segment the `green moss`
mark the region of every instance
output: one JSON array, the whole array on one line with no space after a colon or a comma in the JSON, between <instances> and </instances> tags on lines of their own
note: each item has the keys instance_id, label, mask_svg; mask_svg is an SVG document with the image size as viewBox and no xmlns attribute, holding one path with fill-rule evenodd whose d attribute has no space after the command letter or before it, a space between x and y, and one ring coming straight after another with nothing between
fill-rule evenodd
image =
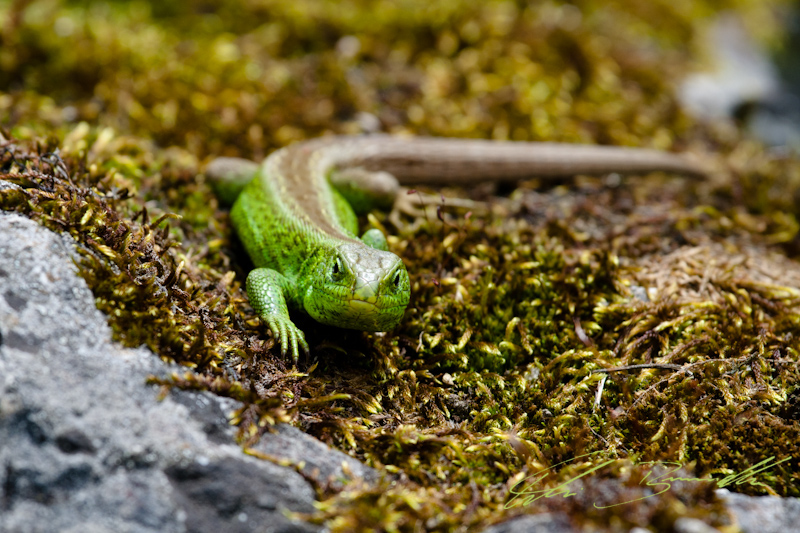
<instances>
[{"instance_id":1,"label":"green moss","mask_svg":"<svg viewBox=\"0 0 800 533\"><path fill-rule=\"evenodd\" d=\"M385 476L372 486L356 480L340 492L320 479L318 521L336 530L443 531L484 526L523 512L566 511L579 523L610 531L650 524L668 530L679 516L696 516L715 526L732 527L709 483L684 481L663 494L620 507L596 508L646 497L644 461L674 461L684 465L684 477L725 477L767 459L795 457L755 476L763 485L737 485L732 490L798 496L800 268L788 257L797 257L800 166L794 157L776 157L724 125L695 125L679 112L671 81L687 69L703 18L724 6L777 33L773 11L778 2L746 1L522 3L516 2L324 2L58 2L41 0L0 5L0 87L0 122L4 125L0 177L23 188L0 191L0 204L74 236L83 248L79 266L120 342L143 345L192 369L184 375L154 377L152 383L215 392L244 402L234 419L245 447L278 422L288 422L380 470ZM475 189L472 213L447 202L437 214L371 218L391 229L390 246L404 258L412 275L413 301L401 326L385 335L338 330L302 321L313 357L292 370L254 314L240 285L249 265L199 170L210 155L261 157L273 148L327 131L356 133L373 121L386 131L439 135L644 145L697 151L719 170L714 179L699 183L657 174L616 185L612 180L578 179L566 185L528 182L503 199ZM575 483L576 496L541 499L506 510L511 489L530 474L592 452L558 468L540 486L550 489L594 466L609 463Z\"/></svg>"}]
</instances>

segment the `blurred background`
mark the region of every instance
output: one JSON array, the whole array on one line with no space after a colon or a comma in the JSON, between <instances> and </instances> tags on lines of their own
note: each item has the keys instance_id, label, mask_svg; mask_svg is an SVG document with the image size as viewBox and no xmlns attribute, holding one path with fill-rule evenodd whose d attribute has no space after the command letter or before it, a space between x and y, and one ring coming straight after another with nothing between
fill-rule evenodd
<instances>
[{"instance_id":1,"label":"blurred background","mask_svg":"<svg viewBox=\"0 0 800 533\"><path fill-rule=\"evenodd\" d=\"M0 3L0 123L21 135L27 130L54 133L82 121L153 140L162 146L179 146L200 157L218 153L260 158L272 148L325 132L406 131L430 135L642 145L669 148L684 138L689 124L676 100L682 83L692 73L715 75L728 67L730 43L713 35L722 14L729 11L754 49L779 53L790 72L792 54L785 49L792 5L782 0L670 0L562 1L378 0L112 1L6 0ZM741 101L753 103L774 90L770 69L743 73L760 92L718 96L731 83L705 83L698 99L725 100L723 115L741 112Z\"/></svg>"}]
</instances>

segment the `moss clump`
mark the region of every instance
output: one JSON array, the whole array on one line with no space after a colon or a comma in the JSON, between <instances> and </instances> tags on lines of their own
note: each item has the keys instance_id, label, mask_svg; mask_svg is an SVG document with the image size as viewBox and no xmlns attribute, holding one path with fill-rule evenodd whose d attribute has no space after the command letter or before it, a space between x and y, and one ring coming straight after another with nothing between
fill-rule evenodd
<instances>
[{"instance_id":1,"label":"moss clump","mask_svg":"<svg viewBox=\"0 0 800 533\"><path fill-rule=\"evenodd\" d=\"M800 166L796 160L770 154L726 126L696 126L679 112L669 80L687 68L691 43L707 16L722 4L694 0L678 7L667 1L577 4L449 1L435 3L350 1L344 4L304 0L297 2L156 2L94 3L13 2L0 6L0 85L0 120L4 125L0 177L20 187L0 191L0 204L74 236L84 247L80 268L121 342L147 345L161 356L192 368L185 375L154 378L154 383L214 391L245 403L235 417L245 447L276 422L288 421L387 474L373 486L355 480L342 491L319 480L320 512L312 518L336 530L447 531L484 526L524 512L564 511L590 527L612 530L652 524L668 530L679 516L695 516L719 527L731 525L708 482L681 482L649 499L645 461L673 461L683 466L682 477L726 477L774 456L776 463L734 490L797 496L798 478L798 332L800 270L790 258L797 255ZM530 182L503 199L475 189L472 212L445 201L437 215L374 217L371 222L389 227L391 247L405 259L412 277L413 301L401 326L384 335L338 330L298 319L313 348L312 358L291 369L253 313L240 286L249 265L199 171L208 154L260 157L273 148L327 131L352 132L373 129L453 136L598 142L675 148L690 147L714 161L719 175L703 184L657 174L624 182L580 178L567 185ZM558 464L537 487L553 488L597 465L601 467L573 483L574 496L512 499L526 477ZM762 24L778 2L726 2Z\"/></svg>"},{"instance_id":2,"label":"moss clump","mask_svg":"<svg viewBox=\"0 0 800 533\"><path fill-rule=\"evenodd\" d=\"M426 363L441 362L440 367L467 370L501 372L574 347L591 344L587 337L604 331L603 324L596 323L596 317L610 315L606 311L613 302L625 300L617 285L617 258L603 250L586 251L578 255L568 254L556 239L536 243L537 235L530 227L514 228L501 226L478 231L461 228L461 232L448 235L446 252L449 260L435 265L446 274L432 290L416 287L414 310L425 310L423 314L415 313L406 330L411 337L420 339L418 350L424 352ZM599 341L605 348L612 348L615 341L609 338ZM416 260L413 251L403 256Z\"/></svg>"}]
</instances>

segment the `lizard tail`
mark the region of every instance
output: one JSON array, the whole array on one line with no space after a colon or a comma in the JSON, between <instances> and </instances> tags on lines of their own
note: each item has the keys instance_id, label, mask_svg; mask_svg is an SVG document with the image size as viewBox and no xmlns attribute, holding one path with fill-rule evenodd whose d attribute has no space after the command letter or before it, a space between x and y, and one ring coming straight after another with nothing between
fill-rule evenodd
<instances>
[{"instance_id":1,"label":"lizard tail","mask_svg":"<svg viewBox=\"0 0 800 533\"><path fill-rule=\"evenodd\" d=\"M337 163L363 167L369 170L384 170L394 175L403 183L418 183L423 181L433 185L457 181L462 184L490 179L519 179L533 177L560 177L581 174L602 174L614 172L624 174L644 173L654 171L664 171L699 177L707 176L708 172L696 161L685 155L651 149L590 145L551 143L503 142L461 139L419 138L406 139L387 136L368 136L351 139L336 148L349 148Z\"/></svg>"}]
</instances>

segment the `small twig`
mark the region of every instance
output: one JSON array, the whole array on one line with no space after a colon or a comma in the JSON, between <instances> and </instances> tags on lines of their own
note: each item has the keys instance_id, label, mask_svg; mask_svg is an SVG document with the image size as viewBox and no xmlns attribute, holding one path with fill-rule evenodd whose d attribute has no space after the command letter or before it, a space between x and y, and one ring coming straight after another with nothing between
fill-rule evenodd
<instances>
[{"instance_id":1,"label":"small twig","mask_svg":"<svg viewBox=\"0 0 800 533\"><path fill-rule=\"evenodd\" d=\"M594 411L600 404L601 398L608 375L613 372L646 369L652 368L681 371L687 373L691 378L694 375L684 366L679 365L662 363L663 364L653 363L649 363L647 364L628 365L619 367L615 367L607 369L597 369L592 371L591 374L600 373L605 374L598 385L598 389L595 396L595 400L593 406Z\"/></svg>"},{"instance_id":2,"label":"small twig","mask_svg":"<svg viewBox=\"0 0 800 533\"><path fill-rule=\"evenodd\" d=\"M629 365L604 369L597 369L592 371L592 373L608 373L622 371L652 368L672 370L683 370L687 368L681 365L662 363L649 363L645 364ZM691 377L692 373L686 370Z\"/></svg>"},{"instance_id":3,"label":"small twig","mask_svg":"<svg viewBox=\"0 0 800 533\"><path fill-rule=\"evenodd\" d=\"M430 219L429 219L426 207L428 206L425 203L421 192L415 189L410 189L405 193L408 195L412 195L416 194L419 199L419 203L422 207L425 218L428 223L430 223Z\"/></svg>"},{"instance_id":4,"label":"small twig","mask_svg":"<svg viewBox=\"0 0 800 533\"><path fill-rule=\"evenodd\" d=\"M724 373L723 375L731 375L736 373L743 367L751 364L760 355L758 351L753 350L753 352L749 355L736 361L736 363L732 369Z\"/></svg>"},{"instance_id":5,"label":"small twig","mask_svg":"<svg viewBox=\"0 0 800 533\"><path fill-rule=\"evenodd\" d=\"M679 367L681 369L675 374L663 379L647 388L633 403L626 411L626 413L632 409L653 390L662 384L668 381L677 375L683 373L687 373L691 376L694 376L688 368L703 366L707 364L722 363L737 363L738 361L723 360L717 359L709 359L711 360L700 361Z\"/></svg>"}]
</instances>

